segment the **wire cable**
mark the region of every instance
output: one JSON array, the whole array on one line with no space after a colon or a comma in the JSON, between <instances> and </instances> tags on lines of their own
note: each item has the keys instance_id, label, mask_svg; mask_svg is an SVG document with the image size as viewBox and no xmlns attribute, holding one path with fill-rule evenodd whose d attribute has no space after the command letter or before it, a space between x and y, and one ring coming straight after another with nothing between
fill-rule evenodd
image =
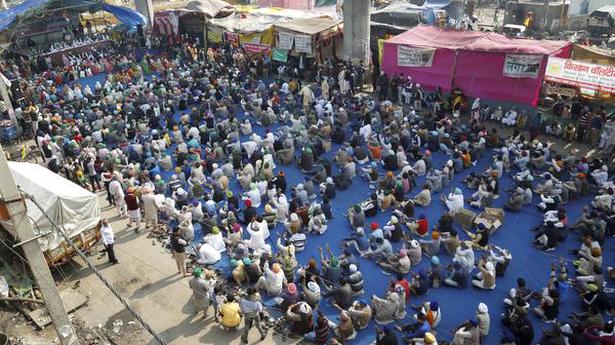
<instances>
[{"instance_id":1,"label":"wire cable","mask_svg":"<svg viewBox=\"0 0 615 345\"><path fill-rule=\"evenodd\" d=\"M93 272L116 297L131 313L140 324L162 345L169 345L143 318L135 309L130 306L117 290L98 270L90 261L87 257L75 244L70 238L49 216L39 203L33 196L26 193L20 189L20 191L24 196L32 201L43 214L45 217L65 240L85 262Z\"/></svg>"}]
</instances>

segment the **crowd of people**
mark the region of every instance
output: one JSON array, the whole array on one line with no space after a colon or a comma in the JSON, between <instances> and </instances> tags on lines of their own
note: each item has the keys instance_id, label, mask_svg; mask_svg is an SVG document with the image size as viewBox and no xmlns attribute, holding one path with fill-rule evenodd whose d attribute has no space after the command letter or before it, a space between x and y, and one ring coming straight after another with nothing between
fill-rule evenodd
<instances>
[{"instance_id":1,"label":"crowd of people","mask_svg":"<svg viewBox=\"0 0 615 345\"><path fill-rule=\"evenodd\" d=\"M303 337L319 344L349 343L375 320L377 345L426 344L486 345L492 318L500 318L505 330L500 344L613 344L613 295L605 286L615 273L601 258L615 232L613 166L607 156L578 157L575 152L557 152L532 129L527 137L515 110L490 109L477 99L469 108L460 89L447 98L439 89L430 95L409 78L389 80L383 72L375 81L378 100L358 96L364 71L343 63L328 63L313 84L297 79L264 79L241 50L228 46L204 48L185 40L137 60L135 53L117 47L65 57L63 67L5 63L4 70L20 79L21 91L18 118L33 132L49 169L88 189L105 193L107 200L136 232L165 226L169 233L168 245L181 276L189 276L195 311L210 314L227 330L243 327L242 341L247 343L250 329L255 326L263 340L271 326L285 335ZM447 301L429 300L416 306L409 303L411 298L425 296L433 289L462 289L495 290L513 258L511 250L492 243L493 230L481 223L460 229L454 217L467 208L484 209L503 197L508 212L520 212L529 207L539 207L545 218L533 228L537 251L551 252L573 233L581 238L571 260L552 265L549 282L542 290L532 291L522 276L514 287L506 285L505 314L493 316L484 302L467 312L467 322L448 332L439 327ZM348 229L328 228L328 222L335 216L331 206L339 192L359 187L369 185L370 197L347 206ZM365 296L364 260L375 262L390 279L378 295ZM323 248L307 262L299 262L296 254L310 248L310 239L334 230L341 242ZM581 312L568 319L559 313L561 298L571 288L582 297ZM565 206L570 200L593 195L580 220L568 220ZM433 203L442 202L448 210L432 225L425 214ZM113 251L113 235L106 221L104 241L113 264L120 262ZM284 171L298 168L304 179L296 185L289 185ZM93 86L80 84L81 78L106 72L106 78ZM541 336L530 320L532 313L550 325ZM508 191L500 188L500 181L512 178L516 186ZM505 136L491 121L516 128ZM481 172L475 167L481 158L493 161ZM325 304L339 311L335 319L323 312ZM470 172L460 185L452 184L456 175ZM446 156L444 166L434 164L434 155ZM373 221L374 215L387 214L387 223ZM194 257L195 267L187 268L186 257ZM227 260L230 268L219 269Z\"/></svg>"}]
</instances>

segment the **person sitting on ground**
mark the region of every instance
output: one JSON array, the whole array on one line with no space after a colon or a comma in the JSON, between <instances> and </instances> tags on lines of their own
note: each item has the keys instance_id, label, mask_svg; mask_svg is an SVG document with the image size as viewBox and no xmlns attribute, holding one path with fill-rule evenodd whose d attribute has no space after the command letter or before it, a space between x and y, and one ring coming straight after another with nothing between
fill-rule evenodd
<instances>
[{"instance_id":1,"label":"person sitting on ground","mask_svg":"<svg viewBox=\"0 0 615 345\"><path fill-rule=\"evenodd\" d=\"M264 289L269 296L277 296L281 294L283 289L287 284L286 276L281 268L280 264L276 263L272 264L272 269L269 269L269 263L265 262L264 266L264 270L263 274L256 283L254 287L258 290Z\"/></svg>"},{"instance_id":2,"label":"person sitting on ground","mask_svg":"<svg viewBox=\"0 0 615 345\"><path fill-rule=\"evenodd\" d=\"M418 206L421 206L426 207L430 205L432 197L431 196L431 191L429 186L428 185L424 185L422 189L413 199L413 203Z\"/></svg>"},{"instance_id":3,"label":"person sitting on ground","mask_svg":"<svg viewBox=\"0 0 615 345\"><path fill-rule=\"evenodd\" d=\"M387 260L379 263L384 269L403 274L407 274L410 270L411 266L411 262L406 250L402 248L397 255L390 256Z\"/></svg>"},{"instance_id":4,"label":"person sitting on ground","mask_svg":"<svg viewBox=\"0 0 615 345\"><path fill-rule=\"evenodd\" d=\"M237 329L241 321L241 315L239 303L235 302L235 298L232 294L228 294L225 299L225 302L220 305L219 310L219 315L221 319L221 324L224 328L228 330L232 330Z\"/></svg>"},{"instance_id":5,"label":"person sitting on ground","mask_svg":"<svg viewBox=\"0 0 615 345\"><path fill-rule=\"evenodd\" d=\"M472 281L473 285L481 289L486 289L491 290L495 289L496 285L496 279L495 268L493 264L485 259L481 258L477 266L480 272L477 275Z\"/></svg>"}]
</instances>

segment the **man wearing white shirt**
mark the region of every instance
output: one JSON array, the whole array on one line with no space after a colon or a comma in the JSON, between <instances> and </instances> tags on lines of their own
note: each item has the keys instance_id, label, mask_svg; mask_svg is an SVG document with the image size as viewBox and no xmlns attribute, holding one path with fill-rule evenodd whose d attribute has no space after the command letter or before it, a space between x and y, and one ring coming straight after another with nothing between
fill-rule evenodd
<instances>
[{"instance_id":1,"label":"man wearing white shirt","mask_svg":"<svg viewBox=\"0 0 615 345\"><path fill-rule=\"evenodd\" d=\"M116 257L114 251L114 242L115 238L113 230L109 224L108 224L107 220L103 219L101 229L101 234L103 241L109 260L112 264L116 264L120 262Z\"/></svg>"}]
</instances>

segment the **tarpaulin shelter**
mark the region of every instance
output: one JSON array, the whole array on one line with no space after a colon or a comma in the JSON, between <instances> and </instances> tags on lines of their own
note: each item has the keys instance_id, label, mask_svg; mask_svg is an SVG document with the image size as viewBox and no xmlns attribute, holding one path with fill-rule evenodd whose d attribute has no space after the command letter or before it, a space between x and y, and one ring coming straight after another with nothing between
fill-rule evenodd
<instances>
[{"instance_id":1,"label":"tarpaulin shelter","mask_svg":"<svg viewBox=\"0 0 615 345\"><path fill-rule=\"evenodd\" d=\"M69 13L74 13L106 11L114 15L122 23L130 26L147 25L147 19L141 14L133 9L107 4L101 1L89 0L26 0L20 4L4 11L0 11L0 30L9 28L13 30L27 27L43 21L47 17L62 17Z\"/></svg>"},{"instance_id":2,"label":"tarpaulin shelter","mask_svg":"<svg viewBox=\"0 0 615 345\"><path fill-rule=\"evenodd\" d=\"M591 35L596 38L604 38L608 39L611 35L615 27L615 5L605 5L593 11L589 16L587 23L587 28Z\"/></svg>"},{"instance_id":3,"label":"tarpaulin shelter","mask_svg":"<svg viewBox=\"0 0 615 345\"><path fill-rule=\"evenodd\" d=\"M335 40L339 38L342 30L342 21L329 18L301 18L275 24L276 48L281 51L286 51L293 55L304 53L310 57L314 56L322 60L326 56L332 56L336 53L335 48L336 47Z\"/></svg>"},{"instance_id":4,"label":"tarpaulin shelter","mask_svg":"<svg viewBox=\"0 0 615 345\"><path fill-rule=\"evenodd\" d=\"M574 43L572 51L572 59L576 61L581 61L588 62L601 65L606 65L615 66L615 51L607 49L600 48L595 46L587 46L575 44Z\"/></svg>"},{"instance_id":5,"label":"tarpaulin shelter","mask_svg":"<svg viewBox=\"0 0 615 345\"><path fill-rule=\"evenodd\" d=\"M314 0L256 0L256 4L261 7L276 7L292 9L303 10L311 10L314 6Z\"/></svg>"},{"instance_id":6,"label":"tarpaulin shelter","mask_svg":"<svg viewBox=\"0 0 615 345\"><path fill-rule=\"evenodd\" d=\"M97 229L101 218L97 195L89 191L38 164L10 161L9 167L17 185L26 193L33 196L36 201L41 205L42 211L30 200L26 199L27 214L36 233L42 234L49 233L45 236L38 238L49 262L50 256L56 256L55 251L64 252L63 243L64 239L54 228L48 217L61 227L66 234L78 244L86 240L79 236L88 230ZM18 238L11 223L7 221L0 221L2 227L16 239Z\"/></svg>"},{"instance_id":7,"label":"tarpaulin shelter","mask_svg":"<svg viewBox=\"0 0 615 345\"><path fill-rule=\"evenodd\" d=\"M176 35L182 32L194 32L203 33L205 30L205 26L208 18L222 18L231 15L235 10L233 5L221 0L197 0L187 3L184 7L176 9L160 11L155 13L154 18L154 32L163 35Z\"/></svg>"},{"instance_id":8,"label":"tarpaulin shelter","mask_svg":"<svg viewBox=\"0 0 615 345\"><path fill-rule=\"evenodd\" d=\"M547 56L570 57L572 43L559 41L520 39L512 39L496 33L452 30L447 30L429 26L421 25L386 41L384 45L384 53L382 70L389 75L400 74L411 76L414 81L429 89L440 87L446 92L458 87L469 96L495 100L506 101L537 106L541 86L543 79Z\"/></svg>"},{"instance_id":9,"label":"tarpaulin shelter","mask_svg":"<svg viewBox=\"0 0 615 345\"><path fill-rule=\"evenodd\" d=\"M189 2L181 10L189 12L194 12L203 14L209 18L224 17L229 15L234 12L234 6L222 0L195 0Z\"/></svg>"}]
</instances>

